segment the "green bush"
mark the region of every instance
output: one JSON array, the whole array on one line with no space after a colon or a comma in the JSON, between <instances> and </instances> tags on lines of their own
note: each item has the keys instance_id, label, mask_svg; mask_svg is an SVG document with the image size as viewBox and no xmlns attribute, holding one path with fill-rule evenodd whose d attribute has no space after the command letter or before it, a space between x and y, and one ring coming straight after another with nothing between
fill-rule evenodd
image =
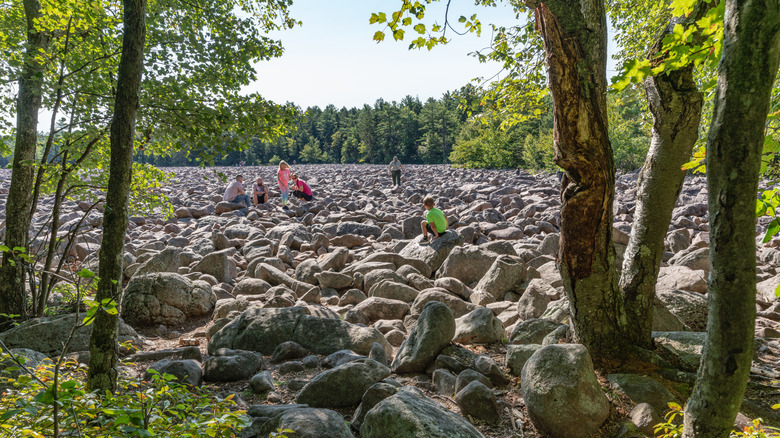
<instances>
[{"instance_id":1,"label":"green bush","mask_svg":"<svg viewBox=\"0 0 780 438\"><path fill-rule=\"evenodd\" d=\"M5 368L0 377L0 388L5 388L0 396L0 437L37 437L66 436L101 437L234 437L238 431L249 425L250 421L244 411L236 410L232 397L220 398L208 388L193 388L174 383L175 376L153 373L151 381L121 379L116 394L97 394L86 390L86 368L73 361L65 362L58 368L48 359L29 372L18 367ZM10 359L7 354L0 354L0 362Z\"/></svg>"},{"instance_id":2,"label":"green bush","mask_svg":"<svg viewBox=\"0 0 780 438\"><path fill-rule=\"evenodd\" d=\"M676 403L668 403L670 410L664 416L665 421L654 426L654 432L658 438L678 438L682 436L683 428L683 424L682 420L683 414L683 407ZM750 426L744 427L741 431L733 432L729 435L732 438L780 438L780 429L763 425L761 419L758 418L753 420ZM780 404L773 405L773 409L780 409ZM678 416L679 420L675 421Z\"/></svg>"}]
</instances>

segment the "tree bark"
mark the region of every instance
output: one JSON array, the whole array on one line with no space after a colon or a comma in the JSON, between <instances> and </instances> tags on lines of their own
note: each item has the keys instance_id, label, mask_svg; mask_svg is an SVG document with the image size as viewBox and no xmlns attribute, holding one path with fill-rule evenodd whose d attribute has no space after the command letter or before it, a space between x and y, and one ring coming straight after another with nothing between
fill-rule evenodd
<instances>
[{"instance_id":1,"label":"tree bark","mask_svg":"<svg viewBox=\"0 0 780 438\"><path fill-rule=\"evenodd\" d=\"M120 304L122 289L123 251L128 222L128 204L131 176L136 117L139 105L140 84L143 72L143 53L146 33L145 22L146 0L123 0L124 10L123 14L124 28L122 53L118 71L116 99L110 133L111 152L109 181L104 219L104 229L99 262L99 281L95 299L99 303L108 298ZM117 331L119 316L101 309L97 312L90 341L90 359L88 375L88 385L91 390L114 391L116 387L118 354Z\"/></svg>"},{"instance_id":2,"label":"tree bark","mask_svg":"<svg viewBox=\"0 0 780 438\"><path fill-rule=\"evenodd\" d=\"M707 166L709 197L710 236L711 241L707 336L695 387L685 410L684 437L728 437L745 391L753 354L756 279L755 204L766 117L769 109L772 87L780 60L780 4L776 1L748 1L726 0L723 54L720 62L714 113L707 145Z\"/></svg>"},{"instance_id":3,"label":"tree bark","mask_svg":"<svg viewBox=\"0 0 780 438\"><path fill-rule=\"evenodd\" d=\"M44 64L38 53L47 51L51 40L49 33L35 28L34 19L40 15L40 4L38 0L23 0L27 26L27 34L28 42L18 88L16 134L11 181L6 206L6 226L5 245L11 248L28 246L32 187L35 170L35 152L37 141L38 112L41 104ZM24 261L12 253L5 252L0 269L0 313L26 315L26 301Z\"/></svg>"},{"instance_id":4,"label":"tree bark","mask_svg":"<svg viewBox=\"0 0 780 438\"><path fill-rule=\"evenodd\" d=\"M621 356L623 341L622 327L625 323L622 298L618 288L614 262L615 254L612 237L614 186L614 160L608 134L606 107L606 20L603 0L583 0L576 2L554 0L542 3L528 2L535 10L536 22L544 40L550 88L553 100L554 120L555 163L566 171L562 179L561 234L558 262L573 319L575 339L587 347L594 361L602 363Z\"/></svg>"},{"instance_id":5,"label":"tree bark","mask_svg":"<svg viewBox=\"0 0 780 438\"><path fill-rule=\"evenodd\" d=\"M647 100L653 117L652 141L647 157L638 177L637 200L630 240L624 256L620 286L624 300L627 319L626 336L629 342L642 348L651 349L653 345L652 337L653 305L657 280L664 248L664 241L675 205L683 184L685 173L681 168L689 159L698 136L703 98L693 79L693 65L678 70L649 77L644 82ZM658 39L649 56L650 60L656 58L664 51L662 42L664 37L671 33L676 23L687 27L714 6L715 2L701 4L689 17L674 19Z\"/></svg>"}]
</instances>

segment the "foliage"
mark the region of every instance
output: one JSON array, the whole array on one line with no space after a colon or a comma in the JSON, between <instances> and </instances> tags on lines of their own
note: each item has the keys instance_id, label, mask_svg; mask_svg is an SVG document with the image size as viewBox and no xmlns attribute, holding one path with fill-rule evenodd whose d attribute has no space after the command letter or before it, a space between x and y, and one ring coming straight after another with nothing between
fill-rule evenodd
<instances>
[{"instance_id":1,"label":"foliage","mask_svg":"<svg viewBox=\"0 0 780 438\"><path fill-rule=\"evenodd\" d=\"M0 398L0 429L3 435L38 437L51 436L55 422L54 406L58 406L59 416L57 420L59 433L63 435L95 436L180 437L231 437L236 435L236 431L248 425L249 421L242 411L234 410L233 397L219 398L212 390L187 387L174 382L175 376L152 373L151 381L120 380L121 388L115 395L90 393L85 389L85 368L73 361L63 363L59 380L55 380L55 366L48 358L33 370L33 375L23 374L13 377L9 373L21 371L20 367L9 367L4 370L6 377L0 377L0 382L10 386ZM0 355L0 359L8 359L7 355Z\"/></svg>"},{"instance_id":2,"label":"foliage","mask_svg":"<svg viewBox=\"0 0 780 438\"><path fill-rule=\"evenodd\" d=\"M609 123L608 127L616 168L627 171L639 169L644 163L650 144L650 123L645 119L648 113L646 102L635 88L629 88L621 92L608 95L607 112Z\"/></svg>"},{"instance_id":3,"label":"foliage","mask_svg":"<svg viewBox=\"0 0 780 438\"><path fill-rule=\"evenodd\" d=\"M670 402L668 405L670 409L664 416L664 421L654 426L654 431L657 435L657 438L678 438L682 436L683 428L683 408L677 403ZM745 426L741 431L731 432L730 438L780 438L780 429L774 427L763 425L762 419L758 418L753 420L749 426ZM771 407L774 409L780 409L780 403Z\"/></svg>"}]
</instances>

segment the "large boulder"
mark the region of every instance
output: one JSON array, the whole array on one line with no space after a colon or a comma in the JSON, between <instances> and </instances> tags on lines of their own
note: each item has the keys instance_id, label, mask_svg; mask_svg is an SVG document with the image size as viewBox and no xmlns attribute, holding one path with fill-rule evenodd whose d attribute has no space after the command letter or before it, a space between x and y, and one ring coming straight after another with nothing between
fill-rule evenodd
<instances>
[{"instance_id":1,"label":"large boulder","mask_svg":"<svg viewBox=\"0 0 780 438\"><path fill-rule=\"evenodd\" d=\"M456 318L458 318L474 310L479 307L456 296L441 288L432 288L421 291L412 304L411 314L416 315L420 314L425 306L432 301L437 301L448 306Z\"/></svg>"},{"instance_id":2,"label":"large boulder","mask_svg":"<svg viewBox=\"0 0 780 438\"><path fill-rule=\"evenodd\" d=\"M407 338L400 347L392 365L393 371L397 373L423 372L427 367L451 341L455 333L455 318L449 307L437 301L427 303L419 316L417 323Z\"/></svg>"},{"instance_id":3,"label":"large boulder","mask_svg":"<svg viewBox=\"0 0 780 438\"><path fill-rule=\"evenodd\" d=\"M656 293L656 299L663 303L664 307L683 322L688 329L692 331L706 331L708 308L707 298L699 293L682 290L658 290Z\"/></svg>"},{"instance_id":4,"label":"large boulder","mask_svg":"<svg viewBox=\"0 0 780 438\"><path fill-rule=\"evenodd\" d=\"M213 276L220 282L230 282L237 276L237 267L234 261L230 258L229 254L235 250L231 249L213 252L204 256L192 269L192 272L199 272Z\"/></svg>"},{"instance_id":5,"label":"large boulder","mask_svg":"<svg viewBox=\"0 0 780 438\"><path fill-rule=\"evenodd\" d=\"M296 403L308 404L313 407L344 408L357 405L368 388L390 375L390 368L370 359L362 359L357 361L350 362L325 371L319 374L302 388L296 399Z\"/></svg>"},{"instance_id":6,"label":"large boulder","mask_svg":"<svg viewBox=\"0 0 780 438\"><path fill-rule=\"evenodd\" d=\"M354 307L354 311L359 311L366 315L370 321L375 321L384 319L389 320L399 320L409 313L410 305L403 301L372 296L361 302Z\"/></svg>"},{"instance_id":7,"label":"large boulder","mask_svg":"<svg viewBox=\"0 0 780 438\"><path fill-rule=\"evenodd\" d=\"M424 395L419 389L412 387L400 388L397 393L386 398L374 406L366 415L360 429L361 438L485 438L478 430L462 417L445 408L440 404Z\"/></svg>"},{"instance_id":8,"label":"large boulder","mask_svg":"<svg viewBox=\"0 0 780 438\"><path fill-rule=\"evenodd\" d=\"M265 438L280 430L292 430L295 438L354 438L341 414L328 409L306 408L297 407L283 410L279 415L256 426L253 424L252 429L257 431L255 436Z\"/></svg>"},{"instance_id":9,"label":"large boulder","mask_svg":"<svg viewBox=\"0 0 780 438\"><path fill-rule=\"evenodd\" d=\"M657 381L649 377L631 374L609 374L607 377L612 387L624 393L636 403L648 403L658 412L666 412L668 409L668 402L676 402L676 397L667 389Z\"/></svg>"},{"instance_id":10,"label":"large boulder","mask_svg":"<svg viewBox=\"0 0 780 438\"><path fill-rule=\"evenodd\" d=\"M177 272L180 265L180 255L182 250L178 248L166 248L139 266L136 270L133 275L138 276L150 273L173 272Z\"/></svg>"},{"instance_id":11,"label":"large boulder","mask_svg":"<svg viewBox=\"0 0 780 438\"><path fill-rule=\"evenodd\" d=\"M262 366L262 359L261 355L250 351L223 349L218 349L204 363L204 380L211 382L233 382L248 379L253 376L258 369Z\"/></svg>"},{"instance_id":12,"label":"large boulder","mask_svg":"<svg viewBox=\"0 0 780 438\"><path fill-rule=\"evenodd\" d=\"M194 359L178 360L164 359L151 365L144 375L144 380L151 380L152 374L149 370L157 371L160 375L167 374L175 376L178 381L193 386L200 386L203 380L203 374L200 363Z\"/></svg>"},{"instance_id":13,"label":"large boulder","mask_svg":"<svg viewBox=\"0 0 780 438\"><path fill-rule=\"evenodd\" d=\"M399 254L401 257L421 260L430 267L432 272L437 270L454 248L463 244L464 238L455 230L448 230L438 238L429 243L422 243L417 240L414 240L403 248Z\"/></svg>"},{"instance_id":14,"label":"large boulder","mask_svg":"<svg viewBox=\"0 0 780 438\"><path fill-rule=\"evenodd\" d=\"M83 315L77 320L76 314L68 314L49 317L34 318L23 322L18 326L4 332L0 334L0 339L9 349L20 348L27 348L50 356L59 355L74 326L81 323ZM76 330L68 348L67 352L86 351L90 350L90 337L94 324L82 326ZM130 342L139 348L143 343L142 339L135 330L120 319L118 330L118 342Z\"/></svg>"},{"instance_id":15,"label":"large boulder","mask_svg":"<svg viewBox=\"0 0 780 438\"><path fill-rule=\"evenodd\" d=\"M336 232L337 236L352 235L357 235L365 237L371 237L378 238L381 234L381 228L375 225L352 222L340 222L337 227Z\"/></svg>"},{"instance_id":16,"label":"large boulder","mask_svg":"<svg viewBox=\"0 0 780 438\"><path fill-rule=\"evenodd\" d=\"M525 403L534 426L541 432L550 436L564 438L586 438L595 434L610 414L610 405L596 378L589 353L583 345L575 344L557 344L544 347L536 351L523 367L521 375L521 387Z\"/></svg>"},{"instance_id":17,"label":"large boulder","mask_svg":"<svg viewBox=\"0 0 780 438\"><path fill-rule=\"evenodd\" d=\"M472 244L460 247L455 247L446 258L437 272L436 278L449 277L453 277L458 279L467 284L475 283L481 279L490 268L499 254Z\"/></svg>"},{"instance_id":18,"label":"large boulder","mask_svg":"<svg viewBox=\"0 0 780 438\"><path fill-rule=\"evenodd\" d=\"M707 273L702 270L694 270L685 266L670 266L666 267L661 267L659 271L658 280L656 284L656 291L679 290L685 290L702 294L706 293L708 288L707 279Z\"/></svg>"},{"instance_id":19,"label":"large boulder","mask_svg":"<svg viewBox=\"0 0 780 438\"><path fill-rule=\"evenodd\" d=\"M456 330L453 341L460 343L494 343L499 342L504 335L504 329L502 323L489 308L480 307L465 315L456 319Z\"/></svg>"},{"instance_id":20,"label":"large boulder","mask_svg":"<svg viewBox=\"0 0 780 438\"><path fill-rule=\"evenodd\" d=\"M525 280L526 274L526 268L521 258L517 256L501 255L496 259L491 267L475 287L472 298L481 293L487 294L495 300L501 300L506 292L517 291Z\"/></svg>"},{"instance_id":21,"label":"large boulder","mask_svg":"<svg viewBox=\"0 0 780 438\"><path fill-rule=\"evenodd\" d=\"M419 294L418 290L405 284L393 281L383 281L373 285L370 289L368 295L372 297L378 297L395 300L399 300L408 303L413 302Z\"/></svg>"},{"instance_id":22,"label":"large boulder","mask_svg":"<svg viewBox=\"0 0 780 438\"><path fill-rule=\"evenodd\" d=\"M528 320L519 322L514 328L511 333L509 339L509 344L542 344L545 337L563 325L555 321L544 319L530 319Z\"/></svg>"},{"instance_id":23,"label":"large boulder","mask_svg":"<svg viewBox=\"0 0 780 438\"><path fill-rule=\"evenodd\" d=\"M125 290L122 306L122 314L126 322L134 326L166 325L173 326L182 324L190 318L207 315L214 310L217 299L209 284L204 281L192 281L176 273L156 273L133 277Z\"/></svg>"},{"instance_id":24,"label":"large boulder","mask_svg":"<svg viewBox=\"0 0 780 438\"><path fill-rule=\"evenodd\" d=\"M227 348L261 352L266 355L272 354L278 345L288 341L296 342L308 350L321 354L328 354L344 349L349 349L362 354L369 354L373 342L378 342L387 348L391 348L383 336L377 329L351 324L343 320L311 316L310 308L298 307L288 308L251 308L243 312L239 317L227 324L211 337L208 348L210 353L220 348Z\"/></svg>"}]
</instances>

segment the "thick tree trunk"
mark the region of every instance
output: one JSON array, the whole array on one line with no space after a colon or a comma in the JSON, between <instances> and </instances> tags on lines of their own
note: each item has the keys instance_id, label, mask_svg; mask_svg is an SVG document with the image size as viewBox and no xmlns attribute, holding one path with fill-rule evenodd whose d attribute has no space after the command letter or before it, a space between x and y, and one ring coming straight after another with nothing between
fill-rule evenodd
<instances>
[{"instance_id":1,"label":"thick tree trunk","mask_svg":"<svg viewBox=\"0 0 780 438\"><path fill-rule=\"evenodd\" d=\"M128 222L128 202L131 177L136 118L139 105L140 84L143 72L143 52L146 34L145 23L146 0L124 0L124 28L122 53L118 71L116 100L110 132L111 155L109 181L104 219L104 229L99 262L99 282L95 300L99 303L106 299L112 299L117 303L121 302L123 249ZM90 342L90 359L88 375L88 385L91 390L114 391L116 386L118 354L117 338L118 316L99 309L96 316Z\"/></svg>"},{"instance_id":2,"label":"thick tree trunk","mask_svg":"<svg viewBox=\"0 0 780 438\"><path fill-rule=\"evenodd\" d=\"M11 181L6 206L6 226L5 245L11 248L28 246L28 236L30 224L30 212L32 186L35 170L35 152L37 141L38 112L40 108L43 79L44 63L37 54L48 49L51 38L47 32L35 29L34 19L39 16L40 5L38 0L24 0L24 6L27 23L28 42L18 88L17 107L17 125ZM0 267L0 313L25 315L26 311L25 273L23 260L6 251Z\"/></svg>"},{"instance_id":3,"label":"thick tree trunk","mask_svg":"<svg viewBox=\"0 0 780 438\"><path fill-rule=\"evenodd\" d=\"M682 69L647 78L644 83L647 99L653 118L652 142L644 165L638 177L637 201L630 241L625 252L620 285L623 294L627 319L626 336L631 343L644 348L652 348L653 303L656 284L664 247L664 241L675 204L683 184L685 173L681 168L690 158L693 147L698 137L703 97L693 80L693 65ZM658 39L650 54L651 59L656 58L663 50L662 42L664 37L671 33L675 24L687 25L697 19L716 2L711 2L684 20L674 19Z\"/></svg>"},{"instance_id":4,"label":"thick tree trunk","mask_svg":"<svg viewBox=\"0 0 780 438\"><path fill-rule=\"evenodd\" d=\"M554 112L555 163L565 170L562 182L561 235L558 262L566 293L569 298L576 340L585 345L596 362L604 362L620 356L623 343L622 327L625 319L614 266L615 254L612 238L612 208L614 196L614 160L608 136L606 109L606 21L603 0L583 0L576 2L555 0L528 6L535 7L537 25L544 40Z\"/></svg>"},{"instance_id":5,"label":"thick tree trunk","mask_svg":"<svg viewBox=\"0 0 780 438\"><path fill-rule=\"evenodd\" d=\"M707 146L707 163L711 249L710 260L707 337L695 387L686 407L683 437L727 437L742 401L753 355L756 280L755 203L766 117L769 109L770 95L780 60L780 4L776 1L748 1L726 0L723 53L720 63L714 113Z\"/></svg>"}]
</instances>

